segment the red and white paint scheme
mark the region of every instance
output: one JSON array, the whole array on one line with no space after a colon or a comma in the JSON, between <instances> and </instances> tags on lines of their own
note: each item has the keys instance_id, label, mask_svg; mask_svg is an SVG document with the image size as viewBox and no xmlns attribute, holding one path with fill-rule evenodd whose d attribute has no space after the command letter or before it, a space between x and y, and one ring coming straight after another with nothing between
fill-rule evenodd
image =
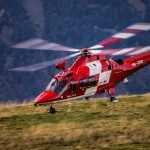
<instances>
[{"instance_id":1,"label":"red and white paint scheme","mask_svg":"<svg viewBox=\"0 0 150 150\"><path fill-rule=\"evenodd\" d=\"M114 101L115 97L112 96L115 92L114 87L123 80L137 71L150 63L150 46L141 47L125 48L119 49L97 50L104 47L117 42L121 40L129 38L141 32L150 30L150 24L144 23L139 23L130 26L120 32L101 42L96 45L89 48L84 48L80 50L60 45L61 44L51 43L41 39L32 39L16 44L11 47L16 48L23 49L46 50L61 50L75 52L74 54L61 58L53 60L27 66L17 68L9 69L12 71L34 71L48 67L54 64L58 70L62 70L55 76L54 76L52 80L47 87L45 91L38 96L34 101L35 105L46 105L51 103L64 101L77 99L79 98L83 98L87 99L91 96L106 92L106 91L111 95L110 101ZM76 56L79 56L74 63L70 68L66 68L66 60ZM113 59L108 59L104 56L108 54L113 56L124 55L128 56L126 58L117 60ZM54 114L55 110L51 105L50 112Z\"/></svg>"}]
</instances>

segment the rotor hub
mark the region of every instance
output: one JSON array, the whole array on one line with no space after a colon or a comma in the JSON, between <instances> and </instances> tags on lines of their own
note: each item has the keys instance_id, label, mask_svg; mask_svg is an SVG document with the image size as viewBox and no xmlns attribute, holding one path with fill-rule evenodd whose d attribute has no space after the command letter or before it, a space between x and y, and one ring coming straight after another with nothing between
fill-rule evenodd
<instances>
[{"instance_id":1,"label":"rotor hub","mask_svg":"<svg viewBox=\"0 0 150 150\"><path fill-rule=\"evenodd\" d=\"M83 53L85 53L89 52L89 48L84 48L80 51Z\"/></svg>"}]
</instances>

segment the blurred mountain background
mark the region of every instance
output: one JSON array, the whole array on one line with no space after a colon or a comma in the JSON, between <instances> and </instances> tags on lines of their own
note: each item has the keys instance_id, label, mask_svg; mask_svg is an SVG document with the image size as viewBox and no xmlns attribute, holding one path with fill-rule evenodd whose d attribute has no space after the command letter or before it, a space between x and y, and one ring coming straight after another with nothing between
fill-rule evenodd
<instances>
[{"instance_id":1,"label":"blurred mountain background","mask_svg":"<svg viewBox=\"0 0 150 150\"><path fill-rule=\"evenodd\" d=\"M51 79L50 73L54 75L58 72L54 66L39 71L27 73L28 72L10 72L6 69L32 64L65 56L70 54L69 52L39 51L16 49L9 48L11 45L34 37L45 39L49 41L58 43L72 47L81 48L94 45L118 31L132 24L139 22L150 22L150 0L108 0L110 1L102 0L31 0L0 0L0 73L0 102L10 101L16 101L21 102L24 100L29 100L36 97L41 92L45 89ZM129 78L129 83L126 84L120 83L116 88L118 94L137 94L150 92L150 67L148 66ZM149 45L150 34L147 32L130 39L118 43L106 48L128 47L139 46L145 46ZM74 59L68 61L68 67L73 63Z\"/></svg>"}]
</instances>

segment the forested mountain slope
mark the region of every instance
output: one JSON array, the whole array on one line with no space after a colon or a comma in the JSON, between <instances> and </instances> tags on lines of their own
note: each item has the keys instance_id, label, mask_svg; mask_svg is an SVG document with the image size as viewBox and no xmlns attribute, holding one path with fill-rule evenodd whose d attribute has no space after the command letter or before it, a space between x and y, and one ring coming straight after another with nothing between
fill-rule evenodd
<instances>
[{"instance_id":1,"label":"forested mountain slope","mask_svg":"<svg viewBox=\"0 0 150 150\"><path fill-rule=\"evenodd\" d=\"M39 11L43 10L44 25L40 26L41 24L36 23L33 16L23 2L19 0L0 0L0 54L0 101L12 100L16 100L20 101L32 98L38 95L46 86L51 79L49 73L55 74L57 72L54 67L31 73L26 73L8 72L6 69L21 66L36 63L60 57L71 54L68 52L59 52L59 56L56 52L35 51L15 49L10 48L10 45L35 37L40 37L49 41L79 48L91 46L99 42L125 27L138 22L150 22L150 1L146 0L126 0L122 1L118 0L111 0L107 1L103 0L83 0L85 1L78 0L74 1L66 0L44 0L38 1L31 7L29 9L39 8L39 2L41 7ZM150 67L148 66L132 77L129 83L125 84L121 84L117 86L117 90L118 94L125 94L142 93L149 92L150 82L149 78L150 74ZM123 41L108 48L143 46L149 45L150 33L144 33L133 38ZM70 60L68 64L69 67L74 60Z\"/></svg>"}]
</instances>

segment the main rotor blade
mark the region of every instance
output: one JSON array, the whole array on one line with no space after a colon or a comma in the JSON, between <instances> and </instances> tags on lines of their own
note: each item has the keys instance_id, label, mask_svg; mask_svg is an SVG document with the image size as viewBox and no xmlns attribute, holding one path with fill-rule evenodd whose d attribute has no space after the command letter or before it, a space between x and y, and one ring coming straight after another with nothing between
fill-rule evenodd
<instances>
[{"instance_id":1,"label":"main rotor blade","mask_svg":"<svg viewBox=\"0 0 150 150\"><path fill-rule=\"evenodd\" d=\"M150 46L146 46L144 47L137 47L127 48L113 49L99 50L101 51L97 50L90 50L90 52L95 53L100 53L106 55L110 55L114 56L125 55L131 56L136 55L143 53L148 52L150 51Z\"/></svg>"},{"instance_id":2,"label":"main rotor blade","mask_svg":"<svg viewBox=\"0 0 150 150\"><path fill-rule=\"evenodd\" d=\"M43 69L50 66L62 61L72 58L81 54L80 52L78 53L76 53L68 56L53 60L49 61L47 61L40 63L35 64L22 67L14 68L8 70L10 71L16 71L23 72L24 71L29 72L36 71L42 69Z\"/></svg>"},{"instance_id":3,"label":"main rotor blade","mask_svg":"<svg viewBox=\"0 0 150 150\"><path fill-rule=\"evenodd\" d=\"M98 49L102 48L106 46L108 46L115 43L120 41L134 36L144 31L146 31L150 30L150 24L148 23L136 23L138 24L134 24L122 30L122 31L115 34L99 43L89 48L92 49Z\"/></svg>"},{"instance_id":4,"label":"main rotor blade","mask_svg":"<svg viewBox=\"0 0 150 150\"><path fill-rule=\"evenodd\" d=\"M64 51L77 52L80 50L66 46L60 45L62 44L52 43L42 39L34 38L32 39L30 39L26 41L20 42L22 43L18 43L16 44L11 46L11 48L25 49L36 50L53 50L57 51L55 50Z\"/></svg>"}]
</instances>

